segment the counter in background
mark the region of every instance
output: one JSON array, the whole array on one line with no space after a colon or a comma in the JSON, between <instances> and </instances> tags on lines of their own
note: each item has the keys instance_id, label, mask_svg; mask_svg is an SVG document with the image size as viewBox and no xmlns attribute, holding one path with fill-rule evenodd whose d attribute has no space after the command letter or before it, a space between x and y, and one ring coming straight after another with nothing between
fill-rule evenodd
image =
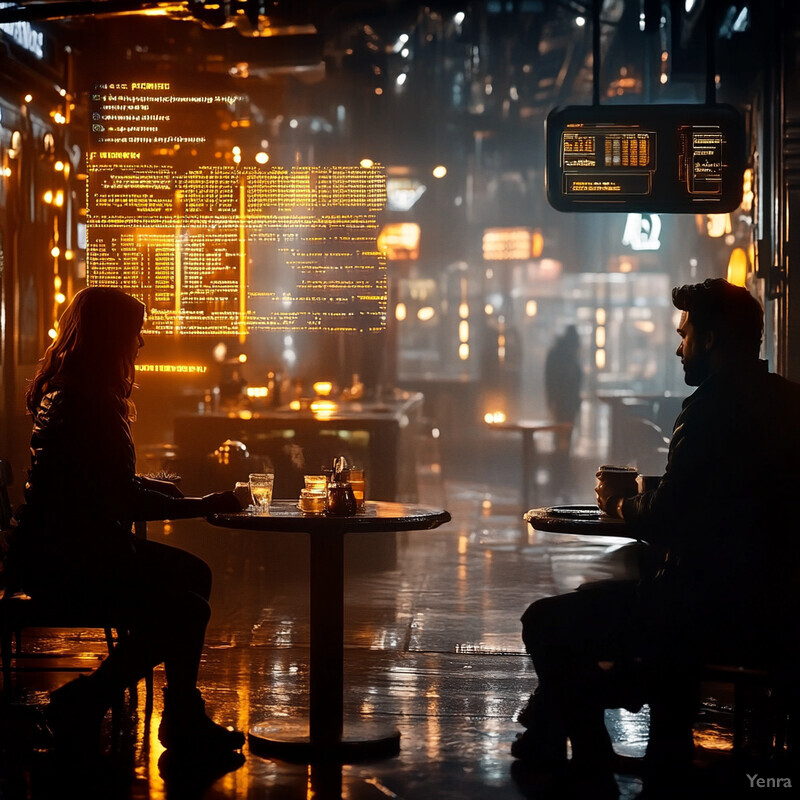
<instances>
[{"instance_id":1,"label":"counter in background","mask_svg":"<svg viewBox=\"0 0 800 800\"><path fill-rule=\"evenodd\" d=\"M295 411L287 408L252 410L247 409L198 414L181 414L174 418L174 442L177 454L176 471L183 476L182 488L188 494L216 491L234 480L246 480L248 472L262 471L265 461L271 462L275 472L275 497L291 498L299 496L304 474L317 473L322 466L329 466L335 456L344 455L350 463L366 468L367 495L370 499L414 501L417 495L415 439L422 413L423 397L421 393L399 392L386 402L340 402L330 414L315 414L308 410ZM227 439L242 441L251 457L239 463L220 464L211 455Z\"/></svg>"}]
</instances>

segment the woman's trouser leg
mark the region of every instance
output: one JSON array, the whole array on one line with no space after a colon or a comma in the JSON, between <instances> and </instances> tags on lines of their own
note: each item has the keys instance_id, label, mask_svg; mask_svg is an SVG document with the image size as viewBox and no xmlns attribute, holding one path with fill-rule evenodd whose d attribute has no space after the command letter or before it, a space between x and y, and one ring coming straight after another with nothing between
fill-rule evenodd
<instances>
[{"instance_id":1,"label":"woman's trouser leg","mask_svg":"<svg viewBox=\"0 0 800 800\"><path fill-rule=\"evenodd\" d=\"M188 552L149 540L137 542L132 581L123 598L126 608L119 609L129 631L96 672L96 679L107 686L111 693L137 681L159 663L164 663L168 685L178 693L191 692L196 684L206 629L210 614L208 602L211 586L211 573L205 562Z\"/></svg>"}]
</instances>

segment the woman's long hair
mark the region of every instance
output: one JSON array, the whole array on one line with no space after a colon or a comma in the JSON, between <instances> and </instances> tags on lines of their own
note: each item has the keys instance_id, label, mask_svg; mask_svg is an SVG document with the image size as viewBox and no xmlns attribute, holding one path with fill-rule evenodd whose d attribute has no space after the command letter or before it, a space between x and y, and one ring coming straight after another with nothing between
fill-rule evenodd
<instances>
[{"instance_id":1,"label":"woman's long hair","mask_svg":"<svg viewBox=\"0 0 800 800\"><path fill-rule=\"evenodd\" d=\"M134 384L135 369L132 342L139 333L145 318L145 307L140 301L118 289L106 287L89 287L78 292L60 318L56 337L44 353L38 370L26 394L27 409L32 413L37 409L43 396L56 388L77 387L88 396L98 396L109 392L120 400L121 406L126 405Z\"/></svg>"}]
</instances>

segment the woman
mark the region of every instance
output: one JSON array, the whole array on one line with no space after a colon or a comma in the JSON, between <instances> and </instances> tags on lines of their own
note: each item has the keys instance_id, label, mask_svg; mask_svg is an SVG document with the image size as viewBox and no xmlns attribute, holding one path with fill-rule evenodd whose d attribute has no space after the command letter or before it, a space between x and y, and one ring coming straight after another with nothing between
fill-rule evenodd
<instances>
[{"instance_id":1,"label":"woman","mask_svg":"<svg viewBox=\"0 0 800 800\"><path fill-rule=\"evenodd\" d=\"M102 720L116 696L163 661L167 683L159 739L169 751L213 754L229 752L243 746L244 734L221 727L206 716L196 682L208 616L211 573L205 562L182 550L133 536L131 520L188 518L241 509L232 491L186 499L173 484L135 476L135 453L130 426L133 410L134 363L144 342L140 333L146 312L142 303L117 289L93 287L79 291L60 319L57 336L46 351L27 393L27 406L33 418L30 469L15 544L23 588L38 599L72 607L104 611L129 633L94 673L71 682L53 692L46 716L56 737L68 743L97 741Z\"/></svg>"}]
</instances>

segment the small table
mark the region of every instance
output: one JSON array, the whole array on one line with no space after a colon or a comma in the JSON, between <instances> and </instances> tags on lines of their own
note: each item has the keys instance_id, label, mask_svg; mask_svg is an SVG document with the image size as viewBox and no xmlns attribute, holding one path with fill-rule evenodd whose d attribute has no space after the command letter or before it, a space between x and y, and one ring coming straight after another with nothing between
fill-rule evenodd
<instances>
[{"instance_id":1,"label":"small table","mask_svg":"<svg viewBox=\"0 0 800 800\"><path fill-rule=\"evenodd\" d=\"M531 420L523 419L519 420L487 423L491 429L522 432L521 485L520 500L523 508L528 508L530 504L529 497L529 488L532 475L534 486L537 486L535 471L536 467L536 455L535 434L542 432L553 432L563 435L570 435L574 425L569 422L557 422L546 420ZM538 500L538 487L535 491Z\"/></svg>"},{"instance_id":2,"label":"small table","mask_svg":"<svg viewBox=\"0 0 800 800\"><path fill-rule=\"evenodd\" d=\"M631 533L623 519L609 517L595 505L563 505L550 507L532 508L522 516L535 530L540 531L580 535L597 535L633 539Z\"/></svg>"},{"instance_id":3,"label":"small table","mask_svg":"<svg viewBox=\"0 0 800 800\"><path fill-rule=\"evenodd\" d=\"M269 515L260 515L246 511L213 515L208 521L215 526L254 531L277 531L307 533L310 537L310 620L309 717L307 725L277 722L256 724L250 729L248 739L251 751L265 756L306 763L325 761L347 762L396 755L399 751L399 730L377 731L374 723L344 723L343 708L344 534L349 533L367 533L433 529L449 521L451 517L447 511L418 505L389 502L368 502L355 516L341 517L307 514L299 510L295 500L278 500L271 503Z\"/></svg>"}]
</instances>

